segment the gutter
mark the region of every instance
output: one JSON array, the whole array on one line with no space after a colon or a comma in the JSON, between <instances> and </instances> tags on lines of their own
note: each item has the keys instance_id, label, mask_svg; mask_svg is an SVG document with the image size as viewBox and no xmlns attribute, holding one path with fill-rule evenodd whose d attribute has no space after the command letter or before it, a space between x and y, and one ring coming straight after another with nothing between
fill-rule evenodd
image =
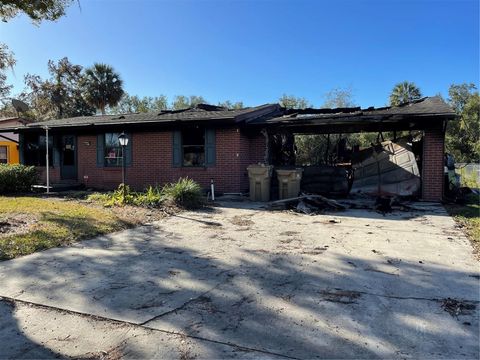
<instances>
[{"instance_id":1,"label":"gutter","mask_svg":"<svg viewBox=\"0 0 480 360\"><path fill-rule=\"evenodd\" d=\"M113 122L91 123L84 123L80 124L76 123L64 124L59 124L37 123L33 126L27 126L22 128L18 128L15 130L30 130L43 129L44 126L47 126L52 129L73 128L79 128L106 127L118 126L131 125L136 125L140 126L145 125L167 125L187 123L194 123L211 122L227 120L235 120L235 117L217 117L219 118L199 119L181 119L162 121L135 121Z\"/></svg>"}]
</instances>

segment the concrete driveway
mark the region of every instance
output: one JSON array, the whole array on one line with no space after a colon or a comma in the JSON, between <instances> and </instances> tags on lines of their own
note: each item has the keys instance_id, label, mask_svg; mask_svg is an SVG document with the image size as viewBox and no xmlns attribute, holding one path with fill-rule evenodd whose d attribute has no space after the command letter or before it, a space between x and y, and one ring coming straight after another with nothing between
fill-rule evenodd
<instances>
[{"instance_id":1,"label":"concrete driveway","mask_svg":"<svg viewBox=\"0 0 480 360\"><path fill-rule=\"evenodd\" d=\"M0 357L33 358L60 356L113 359L126 358L327 358L479 358L479 330L480 272L468 241L441 206L424 203L423 211L394 213L384 216L367 210L351 210L328 215L308 216L285 212L267 212L248 202L222 204L210 211L186 212L147 226L86 241L67 248L53 249L0 264L0 319Z\"/></svg>"}]
</instances>

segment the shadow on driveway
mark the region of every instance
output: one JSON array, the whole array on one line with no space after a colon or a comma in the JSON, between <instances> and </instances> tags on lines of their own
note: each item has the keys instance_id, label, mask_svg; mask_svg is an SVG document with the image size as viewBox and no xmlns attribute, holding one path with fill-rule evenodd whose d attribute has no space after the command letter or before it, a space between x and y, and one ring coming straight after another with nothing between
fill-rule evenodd
<instances>
[{"instance_id":1,"label":"shadow on driveway","mask_svg":"<svg viewBox=\"0 0 480 360\"><path fill-rule=\"evenodd\" d=\"M159 227L147 226L87 241L68 248L53 249L0 264L0 295L46 305L143 325L148 327L182 333L186 335L294 358L394 358L398 357L479 358L479 320L478 315L479 287L478 273L460 270L437 263L416 263L386 256L369 259L322 245L326 242L319 238L317 247L286 250L281 243L273 250L254 249L235 244L224 237L196 239L183 235L181 228L167 222ZM450 296L474 305L475 310L451 315L442 308L442 300ZM3 342L8 343L19 335L13 331L2 335ZM2 323L15 321L8 311L2 308ZM210 220L190 222L192 226L209 226ZM181 215L177 221L188 221L189 215ZM33 347L24 336L25 348ZM201 240L202 246L194 245Z\"/></svg>"}]
</instances>

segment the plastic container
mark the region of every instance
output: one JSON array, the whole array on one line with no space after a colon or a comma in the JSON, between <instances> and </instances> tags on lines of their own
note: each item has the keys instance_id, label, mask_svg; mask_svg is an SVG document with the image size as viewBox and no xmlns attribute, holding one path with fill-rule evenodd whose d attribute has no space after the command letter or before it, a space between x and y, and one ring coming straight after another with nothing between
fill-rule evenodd
<instances>
[{"instance_id":1,"label":"plastic container","mask_svg":"<svg viewBox=\"0 0 480 360\"><path fill-rule=\"evenodd\" d=\"M301 182L303 170L301 167L296 169L276 169L279 186L279 199L284 199L297 197L299 195L301 187Z\"/></svg>"},{"instance_id":2,"label":"plastic container","mask_svg":"<svg viewBox=\"0 0 480 360\"><path fill-rule=\"evenodd\" d=\"M250 200L255 201L260 201L264 202L269 201L270 197L270 188L271 178L273 170L273 166L265 165L251 165L247 167L249 179L250 187Z\"/></svg>"}]
</instances>

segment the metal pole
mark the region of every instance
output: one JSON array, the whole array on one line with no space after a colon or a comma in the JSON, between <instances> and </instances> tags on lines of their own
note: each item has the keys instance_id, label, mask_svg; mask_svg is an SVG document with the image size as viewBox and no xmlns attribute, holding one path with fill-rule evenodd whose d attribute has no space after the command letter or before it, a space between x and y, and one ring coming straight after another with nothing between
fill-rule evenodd
<instances>
[{"instance_id":1,"label":"metal pole","mask_svg":"<svg viewBox=\"0 0 480 360\"><path fill-rule=\"evenodd\" d=\"M125 204L126 191L125 176L125 169L126 165L125 156L125 147L126 146L122 145L122 174L123 192L123 203Z\"/></svg>"},{"instance_id":2,"label":"metal pole","mask_svg":"<svg viewBox=\"0 0 480 360\"><path fill-rule=\"evenodd\" d=\"M49 128L47 127L45 127L46 133L46 176L47 194L49 194L50 183L49 176L49 131L48 133Z\"/></svg>"},{"instance_id":3,"label":"metal pole","mask_svg":"<svg viewBox=\"0 0 480 360\"><path fill-rule=\"evenodd\" d=\"M211 179L211 189L212 201L215 201L215 194L214 181L215 180Z\"/></svg>"}]
</instances>

